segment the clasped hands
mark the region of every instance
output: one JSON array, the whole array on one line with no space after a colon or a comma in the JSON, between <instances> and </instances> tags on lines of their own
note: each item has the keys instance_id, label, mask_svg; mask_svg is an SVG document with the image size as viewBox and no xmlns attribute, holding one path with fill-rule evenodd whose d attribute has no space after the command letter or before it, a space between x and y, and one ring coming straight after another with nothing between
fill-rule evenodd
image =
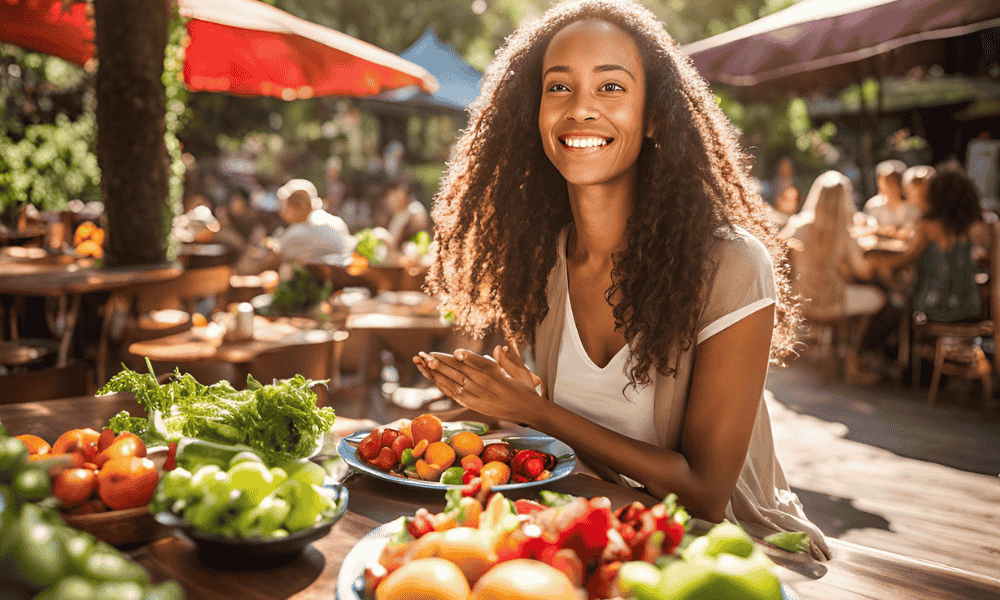
<instances>
[{"instance_id":1,"label":"clasped hands","mask_svg":"<svg viewBox=\"0 0 1000 600\"><path fill-rule=\"evenodd\" d=\"M440 390L467 408L498 419L531 424L532 416L537 413L544 399L535 389L543 381L525 366L515 345L495 346L492 358L460 348L451 354L437 352L429 353L421 352L412 359L422 374L435 384Z\"/></svg>"}]
</instances>

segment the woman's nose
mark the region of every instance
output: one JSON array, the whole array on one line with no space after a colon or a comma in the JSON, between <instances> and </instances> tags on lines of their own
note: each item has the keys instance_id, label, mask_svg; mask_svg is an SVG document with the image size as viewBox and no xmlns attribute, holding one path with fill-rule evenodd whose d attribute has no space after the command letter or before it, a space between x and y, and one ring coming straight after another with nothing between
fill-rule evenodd
<instances>
[{"instance_id":1,"label":"woman's nose","mask_svg":"<svg viewBox=\"0 0 1000 600\"><path fill-rule=\"evenodd\" d=\"M596 119L599 114L590 96L586 94L576 94L572 100L566 116L567 120L583 121Z\"/></svg>"}]
</instances>

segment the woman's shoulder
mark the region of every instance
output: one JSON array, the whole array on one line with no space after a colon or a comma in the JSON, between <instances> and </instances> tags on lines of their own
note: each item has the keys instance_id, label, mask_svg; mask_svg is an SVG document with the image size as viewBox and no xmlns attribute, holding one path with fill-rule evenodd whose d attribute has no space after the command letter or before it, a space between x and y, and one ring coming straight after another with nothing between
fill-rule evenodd
<instances>
[{"instance_id":1,"label":"woman's shoulder","mask_svg":"<svg viewBox=\"0 0 1000 600\"><path fill-rule=\"evenodd\" d=\"M760 239L744 228L738 225L719 227L715 233L717 241L714 247L715 259L721 262L734 262L746 267L750 266L772 268L773 262L771 254L767 247Z\"/></svg>"}]
</instances>

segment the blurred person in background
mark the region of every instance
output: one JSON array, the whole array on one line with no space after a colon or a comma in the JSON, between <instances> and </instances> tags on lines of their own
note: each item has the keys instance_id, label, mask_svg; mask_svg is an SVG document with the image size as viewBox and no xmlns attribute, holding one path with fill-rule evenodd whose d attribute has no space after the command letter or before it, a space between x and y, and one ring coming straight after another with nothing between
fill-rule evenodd
<instances>
[{"instance_id":1,"label":"blurred person in background","mask_svg":"<svg viewBox=\"0 0 1000 600\"><path fill-rule=\"evenodd\" d=\"M348 255L353 252L356 242L342 219L327 212L321 208L322 202L314 185L310 181L302 179L293 179L277 190L276 196L281 203L279 213L287 227L265 242L266 247L276 254L281 265L308 263L328 255Z\"/></svg>"},{"instance_id":2,"label":"blurred person in background","mask_svg":"<svg viewBox=\"0 0 1000 600\"><path fill-rule=\"evenodd\" d=\"M901 179L902 191L906 202L920 209L920 207L927 206L930 183L935 174L934 168L926 165L918 165L905 170Z\"/></svg>"},{"instance_id":3,"label":"blurred person in background","mask_svg":"<svg viewBox=\"0 0 1000 600\"><path fill-rule=\"evenodd\" d=\"M383 205L389 218L385 225L388 235L390 248L394 250L401 250L403 243L410 239L420 231L431 232L431 219L425 206L412 194L413 184L405 180L388 189L383 199Z\"/></svg>"},{"instance_id":4,"label":"blurred person in background","mask_svg":"<svg viewBox=\"0 0 1000 600\"><path fill-rule=\"evenodd\" d=\"M919 208L905 199L903 195L902 178L907 166L901 161L893 159L880 162L876 168L878 194L867 201L864 206L864 212L875 224L875 232L882 236L903 239L912 235L914 226L921 213Z\"/></svg>"},{"instance_id":5,"label":"blurred person in background","mask_svg":"<svg viewBox=\"0 0 1000 600\"><path fill-rule=\"evenodd\" d=\"M875 267L865 258L862 248L850 232L856 211L851 182L838 171L827 171L817 178L810 190L800 214L792 217L780 236L788 241L792 252L793 288L804 300L803 313L807 319L828 320L846 317L852 321L845 368L845 379L850 384L871 385L878 381L880 375L862 368L860 353L862 336L872 316L879 312L886 303L886 295L878 286L870 283L875 277Z\"/></svg>"},{"instance_id":6,"label":"blurred person in background","mask_svg":"<svg viewBox=\"0 0 1000 600\"><path fill-rule=\"evenodd\" d=\"M961 321L980 317L983 311L982 297L976 282L975 247L971 233L974 226L982 222L982 213L978 193L972 181L961 171L941 169L931 181L925 205L921 207L923 214L904 253L874 257L873 261L883 277L890 277L893 270L912 264L916 267L915 289L912 298L912 308L918 319L947 322Z\"/></svg>"},{"instance_id":7,"label":"blurred person in background","mask_svg":"<svg viewBox=\"0 0 1000 600\"><path fill-rule=\"evenodd\" d=\"M341 180L342 164L342 159L338 156L330 156L326 162L325 175L325 184L324 209L333 214L337 214L341 211L341 206L345 198L346 186L345 182Z\"/></svg>"}]
</instances>

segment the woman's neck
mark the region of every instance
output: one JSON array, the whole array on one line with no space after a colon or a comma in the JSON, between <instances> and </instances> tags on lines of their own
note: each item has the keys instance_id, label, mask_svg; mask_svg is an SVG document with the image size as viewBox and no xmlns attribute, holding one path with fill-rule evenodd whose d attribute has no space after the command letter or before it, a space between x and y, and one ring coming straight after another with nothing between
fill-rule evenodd
<instances>
[{"instance_id":1,"label":"woman's neck","mask_svg":"<svg viewBox=\"0 0 1000 600\"><path fill-rule=\"evenodd\" d=\"M569 197L575 226L570 235L567 258L575 262L581 263L610 261L615 253L621 250L624 245L627 223L633 209L635 190L635 175L633 170L630 175L606 184L583 186L569 185Z\"/></svg>"}]
</instances>

